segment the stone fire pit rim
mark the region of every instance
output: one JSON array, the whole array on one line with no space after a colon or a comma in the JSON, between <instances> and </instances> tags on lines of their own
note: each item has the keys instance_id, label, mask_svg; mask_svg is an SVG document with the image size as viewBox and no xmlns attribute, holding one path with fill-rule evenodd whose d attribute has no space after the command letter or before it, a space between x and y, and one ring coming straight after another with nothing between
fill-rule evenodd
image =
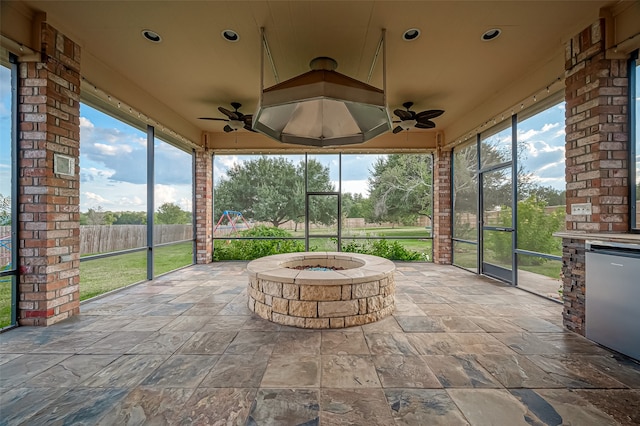
<instances>
[{"instance_id":1,"label":"stone fire pit rim","mask_svg":"<svg viewBox=\"0 0 640 426\"><path fill-rule=\"evenodd\" d=\"M395 270L395 264L390 260L375 256L356 253L334 252L297 252L267 256L252 261L246 266L249 276L269 281L310 285L336 285L355 284L384 278L392 275ZM362 266L349 269L325 271L316 271L291 269L281 265L298 261L304 261L311 264L315 260L325 260L330 259L339 261L356 262Z\"/></svg>"}]
</instances>

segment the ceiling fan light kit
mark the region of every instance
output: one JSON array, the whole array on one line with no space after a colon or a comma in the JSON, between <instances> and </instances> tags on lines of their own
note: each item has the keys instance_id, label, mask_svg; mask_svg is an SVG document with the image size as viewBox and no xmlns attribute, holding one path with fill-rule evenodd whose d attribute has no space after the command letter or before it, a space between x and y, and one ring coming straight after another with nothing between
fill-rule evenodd
<instances>
[{"instance_id":1,"label":"ceiling fan light kit","mask_svg":"<svg viewBox=\"0 0 640 426\"><path fill-rule=\"evenodd\" d=\"M311 61L311 71L265 89L263 84L264 78L262 74L261 88L261 97L258 111L254 115L253 126L254 130L280 142L320 147L335 146L362 143L391 130L391 122L386 106L386 98L385 91L336 72L337 62L331 58L321 57ZM385 72L383 68L383 81L386 81Z\"/></svg>"},{"instance_id":2,"label":"ceiling fan light kit","mask_svg":"<svg viewBox=\"0 0 640 426\"><path fill-rule=\"evenodd\" d=\"M406 110L398 109L394 110L394 114L401 120L393 122L399 124L391 131L395 134L403 131L404 130L408 130L413 127L421 129L430 129L436 126L434 122L430 120L444 114L444 110L427 110L417 113L409 109L413 106L413 102L406 102L402 104Z\"/></svg>"}]
</instances>

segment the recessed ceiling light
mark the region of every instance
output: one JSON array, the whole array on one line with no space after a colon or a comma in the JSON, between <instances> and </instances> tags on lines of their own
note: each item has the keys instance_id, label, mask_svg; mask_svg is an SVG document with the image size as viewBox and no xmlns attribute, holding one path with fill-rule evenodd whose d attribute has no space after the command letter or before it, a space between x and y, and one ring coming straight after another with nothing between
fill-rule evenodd
<instances>
[{"instance_id":1,"label":"recessed ceiling light","mask_svg":"<svg viewBox=\"0 0 640 426\"><path fill-rule=\"evenodd\" d=\"M494 28L489 30L488 30L481 36L481 40L484 41L489 41L493 40L499 36L501 34L502 30L498 28Z\"/></svg>"},{"instance_id":2,"label":"recessed ceiling light","mask_svg":"<svg viewBox=\"0 0 640 426\"><path fill-rule=\"evenodd\" d=\"M145 39L154 43L160 43L162 40L161 36L157 33L151 30L147 29L141 31L141 33Z\"/></svg>"},{"instance_id":3,"label":"recessed ceiling light","mask_svg":"<svg viewBox=\"0 0 640 426\"><path fill-rule=\"evenodd\" d=\"M228 29L223 31L222 30L221 36L226 40L230 42L237 42L240 38L238 33L233 30Z\"/></svg>"},{"instance_id":4,"label":"recessed ceiling light","mask_svg":"<svg viewBox=\"0 0 640 426\"><path fill-rule=\"evenodd\" d=\"M405 31L402 36L403 40L407 41L411 41L417 39L420 35L420 30L416 28L412 28Z\"/></svg>"}]
</instances>

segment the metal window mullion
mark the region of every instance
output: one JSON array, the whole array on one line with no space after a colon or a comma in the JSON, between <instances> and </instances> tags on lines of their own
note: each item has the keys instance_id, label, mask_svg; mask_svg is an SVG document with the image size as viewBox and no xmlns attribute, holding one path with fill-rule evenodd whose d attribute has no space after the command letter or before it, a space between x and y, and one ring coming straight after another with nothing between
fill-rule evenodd
<instances>
[{"instance_id":1,"label":"metal window mullion","mask_svg":"<svg viewBox=\"0 0 640 426\"><path fill-rule=\"evenodd\" d=\"M538 257L551 260L555 260L560 261L562 260L562 256L560 256L548 254L537 252L521 249L517 249L514 251L518 254L528 255L534 257Z\"/></svg>"},{"instance_id":2,"label":"metal window mullion","mask_svg":"<svg viewBox=\"0 0 640 426\"><path fill-rule=\"evenodd\" d=\"M512 230L512 284L517 286L517 255L516 251L517 247L517 213L518 187L517 170L518 164L517 159L518 155L517 124L518 123L517 114L512 115L512 143L511 147L512 169L512 219L511 224Z\"/></svg>"},{"instance_id":3,"label":"metal window mullion","mask_svg":"<svg viewBox=\"0 0 640 426\"><path fill-rule=\"evenodd\" d=\"M192 264L196 264L197 260L197 240L196 242L197 235L196 212L196 153L194 148L191 153L192 157L192 210L191 214L192 228Z\"/></svg>"},{"instance_id":4,"label":"metal window mullion","mask_svg":"<svg viewBox=\"0 0 640 426\"><path fill-rule=\"evenodd\" d=\"M304 155L304 181L305 203L305 251L309 251L309 203L308 182L308 171L307 173L308 165L308 155L306 152Z\"/></svg>"},{"instance_id":5,"label":"metal window mullion","mask_svg":"<svg viewBox=\"0 0 640 426\"><path fill-rule=\"evenodd\" d=\"M215 167L214 163L215 161L215 153L211 151L210 157L211 155L211 181L208 183L211 184L211 190L212 194L211 201L211 218L212 224L216 223L215 212L215 177L214 173ZM215 237L213 234L213 227L211 236L212 242L212 251L211 255L212 259L211 260L215 259ZM207 243L209 238L210 238L207 231L206 235Z\"/></svg>"},{"instance_id":6,"label":"metal window mullion","mask_svg":"<svg viewBox=\"0 0 640 426\"><path fill-rule=\"evenodd\" d=\"M637 144L636 135L638 124L638 112L636 109L636 102L634 101L637 84L636 71L639 65L637 63L640 51L636 50L631 56L628 63L628 76L629 80L628 84L629 112L629 162L628 166L629 170L629 194L630 230L635 231L640 230L640 225L637 221L637 207L636 186L640 178L637 174L636 160L637 150Z\"/></svg>"},{"instance_id":7,"label":"metal window mullion","mask_svg":"<svg viewBox=\"0 0 640 426\"><path fill-rule=\"evenodd\" d=\"M18 113L18 89L17 91L19 73L18 68L18 57L9 53L9 60L11 64L11 138L10 142L11 150L11 162L12 166L11 175L12 182L11 187L11 244L12 248L11 253L11 268L13 273L11 293L11 302L10 325L14 326L17 322L18 292L18 282L19 278L18 271L18 216L19 206L18 202L19 192L18 148L19 150L18 137L19 120Z\"/></svg>"},{"instance_id":8,"label":"metal window mullion","mask_svg":"<svg viewBox=\"0 0 640 426\"><path fill-rule=\"evenodd\" d=\"M483 273L482 266L483 260L484 240L483 225L484 227L483 210L484 201L483 198L483 175L481 171L481 145L482 141L481 136L478 132L476 136L477 164L476 172L477 176L477 193L476 197L477 211L477 239L478 243L477 258L477 270L479 274Z\"/></svg>"},{"instance_id":9,"label":"metal window mullion","mask_svg":"<svg viewBox=\"0 0 640 426\"><path fill-rule=\"evenodd\" d=\"M337 201L338 205L338 225L337 234L338 232L337 241L337 251L341 252L342 221L342 206L341 197L342 189L341 191L342 175L342 153L338 153L339 161L338 168L339 168L338 191Z\"/></svg>"},{"instance_id":10,"label":"metal window mullion","mask_svg":"<svg viewBox=\"0 0 640 426\"><path fill-rule=\"evenodd\" d=\"M149 125L147 127L147 279L151 281L154 277L154 255L153 251L154 243L154 192L155 188L154 161L154 127Z\"/></svg>"}]
</instances>

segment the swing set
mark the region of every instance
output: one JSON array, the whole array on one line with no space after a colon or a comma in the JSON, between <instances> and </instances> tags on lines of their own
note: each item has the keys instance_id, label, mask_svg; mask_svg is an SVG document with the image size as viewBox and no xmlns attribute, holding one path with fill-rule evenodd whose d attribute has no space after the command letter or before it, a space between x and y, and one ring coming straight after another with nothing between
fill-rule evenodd
<instances>
[{"instance_id":1,"label":"swing set","mask_svg":"<svg viewBox=\"0 0 640 426\"><path fill-rule=\"evenodd\" d=\"M236 211L224 210L213 230L214 235L216 231L220 226L225 218L226 218L228 222L222 226L226 228L231 227L231 231L229 235L234 233L238 234L238 229L236 225L241 220L247 228L245 229L250 229L250 225L245 219L241 212Z\"/></svg>"}]
</instances>

